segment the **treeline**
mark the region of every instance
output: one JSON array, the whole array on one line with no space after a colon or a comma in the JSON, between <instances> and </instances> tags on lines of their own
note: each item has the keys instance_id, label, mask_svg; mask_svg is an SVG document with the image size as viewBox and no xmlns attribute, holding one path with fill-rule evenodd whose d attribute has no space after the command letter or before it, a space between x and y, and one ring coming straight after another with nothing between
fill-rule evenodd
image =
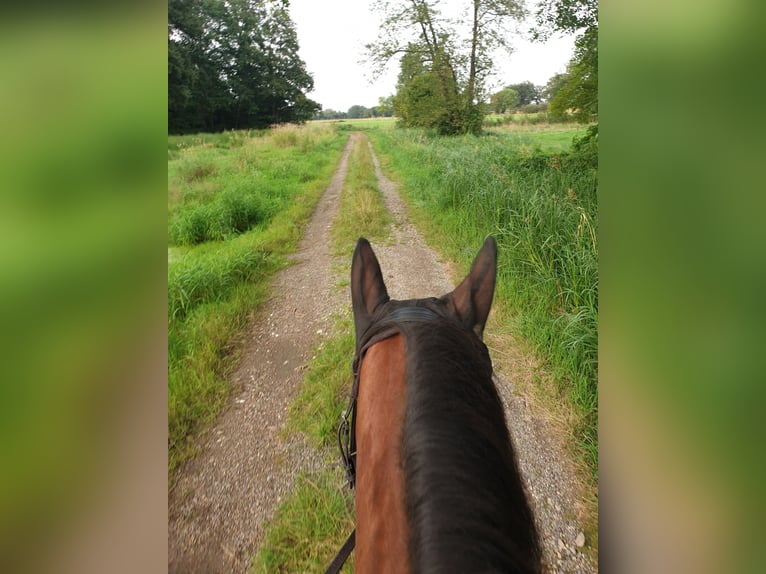
<instances>
[{"instance_id":1,"label":"treeline","mask_svg":"<svg viewBox=\"0 0 766 574\"><path fill-rule=\"evenodd\" d=\"M319 120L338 119L350 119L369 118L392 117L394 113L393 104L393 96L387 97L380 97L378 105L369 108L361 105L353 105L346 112L338 111L329 108L320 111L316 113L313 119Z\"/></svg>"},{"instance_id":2,"label":"treeline","mask_svg":"<svg viewBox=\"0 0 766 574\"><path fill-rule=\"evenodd\" d=\"M309 120L321 106L304 95L313 89L313 79L298 55L298 43L294 25L289 16L286 2L271 0L168 0L168 133L213 132L228 129L260 128L279 123Z\"/></svg>"}]
</instances>

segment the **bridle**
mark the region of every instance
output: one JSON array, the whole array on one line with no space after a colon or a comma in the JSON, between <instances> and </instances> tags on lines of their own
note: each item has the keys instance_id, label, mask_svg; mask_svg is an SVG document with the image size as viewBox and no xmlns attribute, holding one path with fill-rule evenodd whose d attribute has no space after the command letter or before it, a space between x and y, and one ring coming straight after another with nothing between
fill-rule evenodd
<instances>
[{"instance_id":1,"label":"bridle","mask_svg":"<svg viewBox=\"0 0 766 574\"><path fill-rule=\"evenodd\" d=\"M349 486L353 491L355 487L356 473L356 410L360 379L361 364L366 351L372 346L401 332L400 323L417 322L429 322L448 318L429 307L410 304L379 315L370 325L358 340L356 353L352 365L354 379L347 408L342 415L337 433L339 450L346 473ZM355 529L350 535L326 571L326 574L337 574L355 546ZM428 301L418 301L422 304Z\"/></svg>"}]
</instances>

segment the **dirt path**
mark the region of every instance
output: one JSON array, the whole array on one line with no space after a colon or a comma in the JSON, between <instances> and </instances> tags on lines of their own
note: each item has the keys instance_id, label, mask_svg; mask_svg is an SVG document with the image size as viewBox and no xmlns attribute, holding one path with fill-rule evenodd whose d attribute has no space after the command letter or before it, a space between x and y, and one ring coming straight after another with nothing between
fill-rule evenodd
<instances>
[{"instance_id":1,"label":"dirt path","mask_svg":"<svg viewBox=\"0 0 766 574\"><path fill-rule=\"evenodd\" d=\"M278 434L284 423L289 402L296 393L312 349L331 329L334 314L350 306L348 294L337 287L339 279L329 252L329 230L337 210L351 147L360 134L352 134L332 182L318 205L295 258L296 264L278 273L272 287L273 297L254 321L236 377L242 388L209 435L198 456L182 468L169 498L169 572L190 573L246 573L250 557L263 535L263 527L302 470L317 469L323 458L298 437L283 439ZM575 539L580 532L576 517L577 497L572 490L573 474L559 445L550 438L550 428L528 410L524 399L513 394L510 383L502 374L498 382L523 472L533 498L544 541L545 554L551 573L595 573L596 565L576 549ZM394 220L389 241L373 246L380 261L389 293L396 299L440 295L454 288L446 269L407 218L407 208L396 192L396 186L385 177L370 146L381 192ZM531 376L531 364L514 349L504 349L504 358L493 357L499 372L515 376Z\"/></svg>"}]
</instances>

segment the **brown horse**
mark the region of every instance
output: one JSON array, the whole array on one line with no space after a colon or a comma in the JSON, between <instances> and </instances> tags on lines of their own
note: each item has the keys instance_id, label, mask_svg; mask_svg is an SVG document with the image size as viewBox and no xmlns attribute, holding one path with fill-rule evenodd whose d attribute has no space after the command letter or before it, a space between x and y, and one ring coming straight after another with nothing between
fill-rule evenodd
<instances>
[{"instance_id":1,"label":"brown horse","mask_svg":"<svg viewBox=\"0 0 766 574\"><path fill-rule=\"evenodd\" d=\"M356 376L352 398L354 420L351 429L356 475L356 572L520 572L540 572L540 547L534 519L524 492L500 400L492 379L492 364L481 338L493 297L496 272L496 243L490 236L478 254L469 274L456 289L440 298L400 301L390 300L376 256L367 240L359 239L352 260L351 289L357 343Z\"/></svg>"}]
</instances>

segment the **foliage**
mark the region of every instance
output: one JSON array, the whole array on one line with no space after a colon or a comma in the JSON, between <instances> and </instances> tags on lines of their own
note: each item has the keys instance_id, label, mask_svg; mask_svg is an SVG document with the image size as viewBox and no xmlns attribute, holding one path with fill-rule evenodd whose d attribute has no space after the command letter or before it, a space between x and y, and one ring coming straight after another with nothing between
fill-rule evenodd
<instances>
[{"instance_id":1,"label":"foliage","mask_svg":"<svg viewBox=\"0 0 766 574\"><path fill-rule=\"evenodd\" d=\"M520 111L526 113L532 113L546 110L547 106L542 105L542 100L543 88L526 81L525 82L509 85L494 94L490 97L490 106L495 114L503 114L511 110Z\"/></svg>"},{"instance_id":2,"label":"foliage","mask_svg":"<svg viewBox=\"0 0 766 574\"><path fill-rule=\"evenodd\" d=\"M346 115L348 118L353 119L364 118L371 117L373 111L364 106L358 105L352 105L349 109Z\"/></svg>"},{"instance_id":3,"label":"foliage","mask_svg":"<svg viewBox=\"0 0 766 574\"><path fill-rule=\"evenodd\" d=\"M598 113L598 0L544 0L539 6L536 15L537 26L531 31L533 39L545 40L555 33L578 33L575 43L575 50L564 78L558 78L554 85L555 93L549 97L551 114L557 117L565 117L570 110L575 119L583 123L596 121Z\"/></svg>"},{"instance_id":4,"label":"foliage","mask_svg":"<svg viewBox=\"0 0 766 574\"><path fill-rule=\"evenodd\" d=\"M511 88L506 87L491 96L490 101L492 111L497 114L503 114L511 109L516 107L519 101L519 93Z\"/></svg>"},{"instance_id":5,"label":"foliage","mask_svg":"<svg viewBox=\"0 0 766 574\"><path fill-rule=\"evenodd\" d=\"M379 97L378 101L378 105L374 109L374 116L381 117L392 117L394 112L394 95L384 97Z\"/></svg>"},{"instance_id":6,"label":"foliage","mask_svg":"<svg viewBox=\"0 0 766 574\"><path fill-rule=\"evenodd\" d=\"M369 108L362 105L352 105L347 112L340 112L330 108L316 112L313 119L317 120L340 119L379 118L380 117L392 117L394 112L393 95L386 97L379 97L377 106Z\"/></svg>"},{"instance_id":7,"label":"foliage","mask_svg":"<svg viewBox=\"0 0 766 574\"><path fill-rule=\"evenodd\" d=\"M535 15L538 27L532 30L533 38L543 40L548 38L555 32L574 33L583 29L598 27L598 0L542 0L538 5L538 9Z\"/></svg>"},{"instance_id":8,"label":"foliage","mask_svg":"<svg viewBox=\"0 0 766 574\"><path fill-rule=\"evenodd\" d=\"M308 120L320 106L304 95L313 88L313 81L299 57L297 37L285 3L275 0L170 0L168 6L168 129L170 133L263 127L278 123Z\"/></svg>"},{"instance_id":9,"label":"foliage","mask_svg":"<svg viewBox=\"0 0 766 574\"><path fill-rule=\"evenodd\" d=\"M313 118L315 120L343 119L348 118L347 112L343 112L335 110L331 108L327 108L316 112Z\"/></svg>"},{"instance_id":10,"label":"foliage","mask_svg":"<svg viewBox=\"0 0 766 574\"><path fill-rule=\"evenodd\" d=\"M380 0L373 6L383 17L379 39L365 46L370 58L380 72L393 57L401 55L401 69L394 106L404 126L419 126L433 128L444 135L480 132L485 109L481 103L485 97L485 83L492 70L492 53L500 48L510 49L507 40L509 22L521 20L525 14L522 5L514 0L474 0L470 5L466 43L457 41L461 36L454 24L441 17L436 0L401 0L391 2Z\"/></svg>"},{"instance_id":11,"label":"foliage","mask_svg":"<svg viewBox=\"0 0 766 574\"><path fill-rule=\"evenodd\" d=\"M549 102L555 98L558 93L569 81L569 76L565 73L557 73L551 77L543 88L541 94L544 100Z\"/></svg>"},{"instance_id":12,"label":"foliage","mask_svg":"<svg viewBox=\"0 0 766 574\"><path fill-rule=\"evenodd\" d=\"M519 107L515 110L522 114L537 114L549 111L548 110L548 103L534 103L532 104L527 104Z\"/></svg>"},{"instance_id":13,"label":"foliage","mask_svg":"<svg viewBox=\"0 0 766 574\"><path fill-rule=\"evenodd\" d=\"M524 106L530 104L542 102L542 88L536 86L529 81L523 82L506 86L507 89L514 90L518 95L518 101L517 106Z\"/></svg>"},{"instance_id":14,"label":"foliage","mask_svg":"<svg viewBox=\"0 0 766 574\"><path fill-rule=\"evenodd\" d=\"M295 250L304 223L331 177L345 139L332 125L319 124L306 127L282 127L252 134L247 132L170 137L168 148L176 154L168 162L168 222L171 241L188 218L204 230L226 223L233 226L230 233L220 233L215 242L180 241L168 250L168 438L170 472L192 451L194 435L213 419L229 395L228 370L233 363L233 341L254 307L262 301L269 276L285 263L283 255ZM261 221L250 222L248 209L251 204L257 207L268 205L270 209ZM200 166L207 166L198 177L189 177Z\"/></svg>"},{"instance_id":15,"label":"foliage","mask_svg":"<svg viewBox=\"0 0 766 574\"><path fill-rule=\"evenodd\" d=\"M597 117L598 111L598 58L597 37L598 31L596 27L588 29L576 39L574 56L568 65L567 74L567 80L552 99L550 103L550 109L554 117L564 117L570 109L574 118L583 123L594 121Z\"/></svg>"},{"instance_id":16,"label":"foliage","mask_svg":"<svg viewBox=\"0 0 766 574\"><path fill-rule=\"evenodd\" d=\"M572 146L573 151L584 156L589 156L593 157L593 161L597 163L598 159L598 124L594 124L589 127L584 135L574 138Z\"/></svg>"},{"instance_id":17,"label":"foliage","mask_svg":"<svg viewBox=\"0 0 766 574\"><path fill-rule=\"evenodd\" d=\"M434 72L425 72L414 77L399 89L396 97L394 107L397 116L404 126L429 128L438 126L447 113L447 102L440 87L440 80Z\"/></svg>"}]
</instances>

